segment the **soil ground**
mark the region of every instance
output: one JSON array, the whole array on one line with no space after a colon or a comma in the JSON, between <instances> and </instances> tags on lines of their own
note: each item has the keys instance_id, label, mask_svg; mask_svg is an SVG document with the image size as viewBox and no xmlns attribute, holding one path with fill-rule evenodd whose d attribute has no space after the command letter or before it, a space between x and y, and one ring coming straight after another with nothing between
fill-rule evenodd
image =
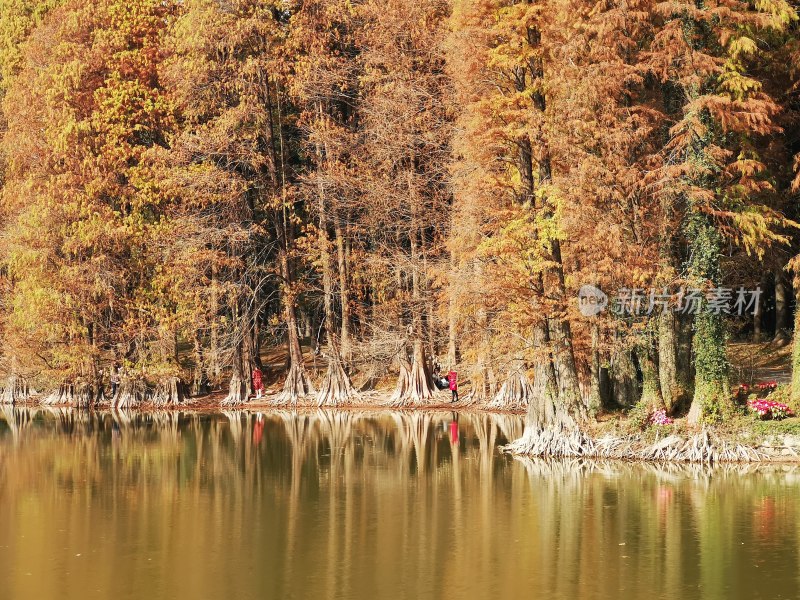
<instances>
[{"instance_id":1,"label":"soil ground","mask_svg":"<svg viewBox=\"0 0 800 600\"><path fill-rule=\"evenodd\" d=\"M729 343L728 354L731 365L731 382L733 386L742 383L752 386L760 382L775 381L779 384L789 383L791 379L791 344L786 343L782 344L773 342L756 343L750 342Z\"/></svg>"}]
</instances>

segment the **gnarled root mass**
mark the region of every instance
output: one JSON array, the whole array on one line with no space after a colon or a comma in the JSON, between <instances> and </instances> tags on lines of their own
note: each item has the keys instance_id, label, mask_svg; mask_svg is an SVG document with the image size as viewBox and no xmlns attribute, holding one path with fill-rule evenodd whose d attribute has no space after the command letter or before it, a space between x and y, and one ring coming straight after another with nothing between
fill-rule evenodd
<instances>
[{"instance_id":1,"label":"gnarled root mass","mask_svg":"<svg viewBox=\"0 0 800 600\"><path fill-rule=\"evenodd\" d=\"M412 365L403 359L400 365L400 372L394 392L389 401L389 405L396 407L406 407L420 404L434 398L434 391L431 378L422 360L416 360Z\"/></svg>"},{"instance_id":2,"label":"gnarled root mass","mask_svg":"<svg viewBox=\"0 0 800 600\"><path fill-rule=\"evenodd\" d=\"M0 395L0 404L14 404L26 401L32 394L32 393L25 378L13 374L8 377L7 384Z\"/></svg>"},{"instance_id":3,"label":"gnarled root mass","mask_svg":"<svg viewBox=\"0 0 800 600\"><path fill-rule=\"evenodd\" d=\"M533 388L524 370L519 369L511 373L493 399L488 403L487 408L498 410L524 410L528 408L528 405L533 395Z\"/></svg>"},{"instance_id":4,"label":"gnarled root mass","mask_svg":"<svg viewBox=\"0 0 800 600\"><path fill-rule=\"evenodd\" d=\"M221 406L238 406L247 402L249 398L250 387L245 379L235 373L231 378L229 385L229 394L220 402Z\"/></svg>"},{"instance_id":5,"label":"gnarled root mass","mask_svg":"<svg viewBox=\"0 0 800 600\"><path fill-rule=\"evenodd\" d=\"M326 406L332 407L345 405L358 397L358 393L353 386L340 360L334 358L329 361L327 370L319 391L317 395L317 405L321 407Z\"/></svg>"},{"instance_id":6,"label":"gnarled root mass","mask_svg":"<svg viewBox=\"0 0 800 600\"><path fill-rule=\"evenodd\" d=\"M187 396L187 386L179 377L170 377L161 381L157 386L152 395L152 404L156 406L174 406L183 403Z\"/></svg>"},{"instance_id":7,"label":"gnarled root mass","mask_svg":"<svg viewBox=\"0 0 800 600\"><path fill-rule=\"evenodd\" d=\"M312 382L303 365L294 362L291 366L282 390L273 403L277 405L296 405L299 400L315 395L315 390Z\"/></svg>"},{"instance_id":8,"label":"gnarled root mass","mask_svg":"<svg viewBox=\"0 0 800 600\"><path fill-rule=\"evenodd\" d=\"M754 448L722 439L712 438L707 429L687 439L674 435L669 436L645 448L639 453L639 457L645 460L660 461L681 461L711 464L719 462L757 462L767 457Z\"/></svg>"},{"instance_id":9,"label":"gnarled root mass","mask_svg":"<svg viewBox=\"0 0 800 600\"><path fill-rule=\"evenodd\" d=\"M105 400L102 389L86 384L80 384L64 383L51 393L41 400L41 404L53 406L68 406L82 408L87 408Z\"/></svg>"},{"instance_id":10,"label":"gnarled root mass","mask_svg":"<svg viewBox=\"0 0 800 600\"><path fill-rule=\"evenodd\" d=\"M722 439L705 430L688 437L672 435L652 443L644 441L638 436L607 436L594 440L576 428L561 429L555 428L535 428L526 428L522 437L504 447L504 452L527 456L546 457L578 457L659 462L685 462L703 464L711 464L727 462L758 462L769 457L765 454L752 447Z\"/></svg>"},{"instance_id":11,"label":"gnarled root mass","mask_svg":"<svg viewBox=\"0 0 800 600\"><path fill-rule=\"evenodd\" d=\"M592 439L581 431L578 426L567 428L556 425L545 427L526 427L522 437L502 448L506 452L528 456L569 458L595 456L596 447Z\"/></svg>"},{"instance_id":12,"label":"gnarled root mass","mask_svg":"<svg viewBox=\"0 0 800 600\"><path fill-rule=\"evenodd\" d=\"M111 399L111 406L118 409L135 407L147 401L151 396L151 392L147 385L143 380L137 379L132 379L128 380L123 380L117 391L116 395Z\"/></svg>"},{"instance_id":13,"label":"gnarled root mass","mask_svg":"<svg viewBox=\"0 0 800 600\"><path fill-rule=\"evenodd\" d=\"M73 406L84 408L88 408L105 401L105 396L102 387L98 386L94 386L87 384L83 384L78 387L76 398L76 402Z\"/></svg>"},{"instance_id":14,"label":"gnarled root mass","mask_svg":"<svg viewBox=\"0 0 800 600\"><path fill-rule=\"evenodd\" d=\"M62 384L55 390L42 399L41 404L50 406L67 405L72 405L75 394L75 385L68 383Z\"/></svg>"}]
</instances>

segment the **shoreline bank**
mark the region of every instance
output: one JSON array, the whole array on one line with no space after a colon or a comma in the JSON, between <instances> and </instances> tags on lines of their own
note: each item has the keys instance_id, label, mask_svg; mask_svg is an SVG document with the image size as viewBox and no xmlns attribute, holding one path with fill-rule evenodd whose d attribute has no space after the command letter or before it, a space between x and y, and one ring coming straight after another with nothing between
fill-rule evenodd
<instances>
[{"instance_id":1,"label":"shoreline bank","mask_svg":"<svg viewBox=\"0 0 800 600\"><path fill-rule=\"evenodd\" d=\"M707 426L699 430L689 430L680 420L671 428L653 428L640 432L623 432L626 419L620 415L611 415L604 421L596 421L586 428L566 435L579 435L587 451L570 454L519 451L519 443L524 437L497 448L502 452L518 457L567 460L572 459L607 460L640 463L737 464L800 464L800 432L782 431L781 422L754 421L750 427L740 424L738 428ZM220 406L222 395L214 393L175 405L159 406L149 403L127 408L115 408L105 401L92 407L46 404L41 402L42 396L36 396L22 402L0 405L4 409L35 409L55 412L70 411L133 415L177 413L221 414L234 413L286 413L308 414L321 412L396 413L453 413L493 415L525 419L525 410L501 410L464 401L454 403L434 401L423 405L395 406L386 400L389 394L373 393L365 395L362 402L333 407L319 406L313 401L301 401L295 404L279 404L267 397L233 406Z\"/></svg>"}]
</instances>

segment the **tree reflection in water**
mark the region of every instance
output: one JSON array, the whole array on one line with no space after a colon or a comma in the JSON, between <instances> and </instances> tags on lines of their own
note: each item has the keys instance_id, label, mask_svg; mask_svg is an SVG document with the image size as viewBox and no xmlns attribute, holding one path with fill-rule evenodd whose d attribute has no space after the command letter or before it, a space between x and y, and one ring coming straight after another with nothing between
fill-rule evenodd
<instances>
[{"instance_id":1,"label":"tree reflection in water","mask_svg":"<svg viewBox=\"0 0 800 600\"><path fill-rule=\"evenodd\" d=\"M798 472L794 467L717 467L516 459L497 453L497 447L521 434L520 417L476 413L348 411L195 412L100 413L52 408L17 409L1 406L0 421L0 572L9 598L77 598L97 589L102 596L170 598L247 597L437 598L449 595L480 598L519 594L557 598L798 597L794 569L800 556Z\"/></svg>"}]
</instances>

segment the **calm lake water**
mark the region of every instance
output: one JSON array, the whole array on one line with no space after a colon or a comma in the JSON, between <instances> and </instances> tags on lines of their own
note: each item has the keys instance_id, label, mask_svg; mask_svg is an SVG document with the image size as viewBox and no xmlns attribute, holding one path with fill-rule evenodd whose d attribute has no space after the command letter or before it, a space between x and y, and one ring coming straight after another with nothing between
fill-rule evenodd
<instances>
[{"instance_id":1,"label":"calm lake water","mask_svg":"<svg viewBox=\"0 0 800 600\"><path fill-rule=\"evenodd\" d=\"M518 417L444 413L351 412L269 413L261 421L255 413L160 413L137 415L50 410L0 410L0 599L134 598L138 599L447 598L649 599L660 598L798 598L800 588L800 471L788 467L767 469L666 467L614 463L520 461L498 453L495 446L522 433L522 421Z\"/></svg>"}]
</instances>

